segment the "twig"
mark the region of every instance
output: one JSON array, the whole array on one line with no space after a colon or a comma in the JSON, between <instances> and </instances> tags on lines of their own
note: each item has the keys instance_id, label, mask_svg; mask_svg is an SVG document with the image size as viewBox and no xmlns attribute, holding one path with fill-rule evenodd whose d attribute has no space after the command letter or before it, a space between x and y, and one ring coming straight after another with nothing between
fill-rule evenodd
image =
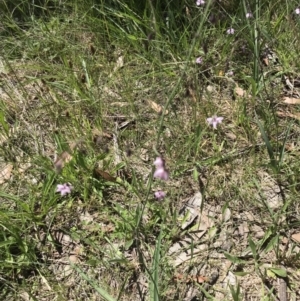
<instances>
[{"instance_id":1,"label":"twig","mask_svg":"<svg viewBox=\"0 0 300 301\"><path fill-rule=\"evenodd\" d=\"M279 300L282 301L287 301L287 286L286 281L282 278L278 278L279 286Z\"/></svg>"}]
</instances>

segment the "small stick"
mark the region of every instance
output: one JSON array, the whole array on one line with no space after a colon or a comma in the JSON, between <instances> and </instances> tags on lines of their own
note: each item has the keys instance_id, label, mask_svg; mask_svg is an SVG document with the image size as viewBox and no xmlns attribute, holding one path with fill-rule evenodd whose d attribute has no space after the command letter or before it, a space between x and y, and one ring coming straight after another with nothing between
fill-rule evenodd
<instances>
[{"instance_id":1,"label":"small stick","mask_svg":"<svg viewBox=\"0 0 300 301\"><path fill-rule=\"evenodd\" d=\"M282 278L280 278L278 279L279 283L279 300L282 301L287 301L287 286L286 281Z\"/></svg>"}]
</instances>

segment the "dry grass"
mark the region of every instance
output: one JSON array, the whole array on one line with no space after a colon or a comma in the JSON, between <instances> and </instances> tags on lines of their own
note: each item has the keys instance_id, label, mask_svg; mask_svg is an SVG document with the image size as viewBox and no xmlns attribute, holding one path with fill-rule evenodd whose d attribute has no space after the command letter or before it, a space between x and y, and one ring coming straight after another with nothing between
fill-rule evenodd
<instances>
[{"instance_id":1,"label":"dry grass","mask_svg":"<svg viewBox=\"0 0 300 301\"><path fill-rule=\"evenodd\" d=\"M202 26L207 34L211 31L217 43L208 42L209 50L202 65L194 64L194 55L198 57L197 49L192 50L193 57L188 62L186 57L190 44L181 53L171 40L149 39L147 48L143 42L125 43L126 39L107 21L108 29L99 36L99 25L91 21L92 15L80 16L71 14L62 21L54 16L46 21L36 20L16 37L7 35L4 42L7 52L2 58L0 95L1 101L1 201L2 231L0 248L2 296L9 300L103 300L103 288L109 295L106 300L153 300L157 289L161 300L210 300L284 300L282 291L287 290L289 300L299 300L299 239L294 235L299 233L298 209L299 165L296 159L299 151L299 123L288 116L297 116L297 108L282 102L282 96L288 93L284 83L271 80L272 65L259 71L265 75L255 90L246 60L251 49L244 56L239 52L243 37L230 41L221 34L224 28ZM281 26L271 29L283 33L278 45L283 74L293 74L293 80L297 79L297 64L286 67L295 54L288 55L289 48L298 44L293 40L284 48L286 25L293 24L295 31L298 25L291 18L286 22L278 17ZM183 227L180 213L197 192L202 194L202 205L195 209L196 216L189 226ZM164 156L171 180L165 182L152 179L153 160L157 154ZM68 182L74 187L71 195L60 197L55 191L56 185ZM225 118L215 131L205 119L215 114ZM168 196L162 201L155 200L152 193L159 189L166 191ZM226 75L229 61L234 76ZM140 27L129 18L125 21Z\"/></svg>"}]
</instances>

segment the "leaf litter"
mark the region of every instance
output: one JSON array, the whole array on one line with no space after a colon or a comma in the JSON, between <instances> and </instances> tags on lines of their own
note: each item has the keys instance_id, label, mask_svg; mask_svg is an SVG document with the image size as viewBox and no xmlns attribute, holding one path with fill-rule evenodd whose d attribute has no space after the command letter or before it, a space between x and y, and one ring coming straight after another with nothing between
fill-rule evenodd
<instances>
[{"instance_id":1,"label":"leaf litter","mask_svg":"<svg viewBox=\"0 0 300 301\"><path fill-rule=\"evenodd\" d=\"M11 177L12 176L13 164L9 163L7 164L5 164L5 166L1 168L0 173L0 184L2 184L8 181Z\"/></svg>"}]
</instances>

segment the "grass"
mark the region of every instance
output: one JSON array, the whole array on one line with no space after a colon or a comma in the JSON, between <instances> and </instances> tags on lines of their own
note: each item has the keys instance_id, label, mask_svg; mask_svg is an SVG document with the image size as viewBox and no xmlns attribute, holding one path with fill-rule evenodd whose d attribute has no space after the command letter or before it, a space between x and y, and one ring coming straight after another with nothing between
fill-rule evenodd
<instances>
[{"instance_id":1,"label":"grass","mask_svg":"<svg viewBox=\"0 0 300 301\"><path fill-rule=\"evenodd\" d=\"M290 94L284 83L284 75L297 87L299 68L297 56L299 48L299 17L295 12L298 4L294 1L257 1L252 4L245 1L206 1L205 6L197 6L195 1L49 1L15 1L1 2L0 102L1 182L0 277L1 299L12 300L184 300L197 296L200 300L286 300L299 300L299 227L299 132L298 107L284 104L283 97ZM182 210L198 191L202 194L202 202L195 219L186 227L181 226L190 218ZM168 182L153 178L153 162L157 156L163 157L170 176ZM56 192L57 184L72 185L72 192L63 196ZM206 120L213 115L225 117L215 130ZM166 197L160 201L154 199L154 191L166 191ZM278 55L278 61L266 57L269 48ZM226 34L229 28L234 28L234 34ZM246 19L246 12L251 12L253 17ZM195 63L198 57L202 58L201 64Z\"/></svg>"}]
</instances>

